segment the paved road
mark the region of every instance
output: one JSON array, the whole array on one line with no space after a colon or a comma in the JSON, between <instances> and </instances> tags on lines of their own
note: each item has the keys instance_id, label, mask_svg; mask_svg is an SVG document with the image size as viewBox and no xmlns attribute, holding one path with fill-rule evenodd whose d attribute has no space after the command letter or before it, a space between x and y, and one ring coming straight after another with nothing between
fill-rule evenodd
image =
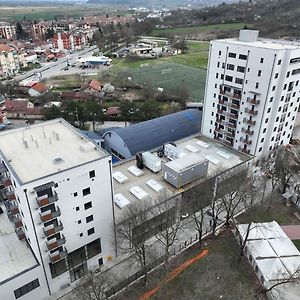
<instances>
[{"instance_id":1,"label":"paved road","mask_svg":"<svg viewBox=\"0 0 300 300\"><path fill-rule=\"evenodd\" d=\"M60 70L67 66L67 57L61 57L63 58L58 58L58 60L54 62L46 63L40 68L29 71L24 74L16 76L13 80L19 81L30 78L34 78L35 74L39 71L42 75L42 78L47 78L53 76L62 71ZM97 48L96 46L92 46L90 47L85 49L77 52L75 52L69 55L69 61L71 65L75 63L80 55L82 57L91 55L91 52L95 51Z\"/></svg>"}]
</instances>

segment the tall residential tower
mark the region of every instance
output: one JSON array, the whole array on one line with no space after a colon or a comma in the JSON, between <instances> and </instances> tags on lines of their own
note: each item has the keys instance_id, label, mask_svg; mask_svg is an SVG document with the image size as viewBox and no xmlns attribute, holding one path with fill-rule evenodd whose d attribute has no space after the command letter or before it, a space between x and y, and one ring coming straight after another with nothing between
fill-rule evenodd
<instances>
[{"instance_id":1,"label":"tall residential tower","mask_svg":"<svg viewBox=\"0 0 300 300\"><path fill-rule=\"evenodd\" d=\"M300 100L299 90L300 70L300 44L289 41L258 39L258 31L250 30L241 30L238 38L218 40L212 41L210 45L209 61L205 96L204 113L202 124L202 130L204 135L215 139L240 151L257 156L263 155L282 144L289 144Z\"/></svg>"}]
</instances>

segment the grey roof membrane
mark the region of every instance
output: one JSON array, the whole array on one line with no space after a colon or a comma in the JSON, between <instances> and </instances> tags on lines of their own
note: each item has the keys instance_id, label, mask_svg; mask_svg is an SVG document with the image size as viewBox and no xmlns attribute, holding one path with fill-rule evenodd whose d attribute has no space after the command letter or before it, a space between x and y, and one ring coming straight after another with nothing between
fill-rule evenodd
<instances>
[{"instance_id":1,"label":"grey roof membrane","mask_svg":"<svg viewBox=\"0 0 300 300\"><path fill-rule=\"evenodd\" d=\"M123 128L113 129L104 133L113 132L119 135L127 146L131 154L134 155L138 152L145 151L156 148L163 145L164 143L178 140L199 132L201 128L202 112L196 109L189 109L177 113L171 114L136 124Z\"/></svg>"}]
</instances>

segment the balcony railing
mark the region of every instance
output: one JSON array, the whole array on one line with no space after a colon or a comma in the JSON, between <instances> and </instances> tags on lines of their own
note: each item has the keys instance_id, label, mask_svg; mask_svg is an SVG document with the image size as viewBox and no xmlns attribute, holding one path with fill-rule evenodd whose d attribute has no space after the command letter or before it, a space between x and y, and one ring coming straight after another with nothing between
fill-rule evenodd
<instances>
[{"instance_id":1,"label":"balcony railing","mask_svg":"<svg viewBox=\"0 0 300 300\"><path fill-rule=\"evenodd\" d=\"M253 116L257 115L258 111L256 110L252 110L248 108L245 108L245 112L251 115L255 115Z\"/></svg>"},{"instance_id":2,"label":"balcony railing","mask_svg":"<svg viewBox=\"0 0 300 300\"><path fill-rule=\"evenodd\" d=\"M240 105L232 103L229 103L228 105L230 108L238 110L240 107Z\"/></svg>"},{"instance_id":3,"label":"balcony railing","mask_svg":"<svg viewBox=\"0 0 300 300\"><path fill-rule=\"evenodd\" d=\"M49 197L47 196L49 195L44 195L40 197L37 197L37 200L39 207L43 207L52 203L58 200L58 196L56 192L54 192L53 196Z\"/></svg>"},{"instance_id":4,"label":"balcony railing","mask_svg":"<svg viewBox=\"0 0 300 300\"><path fill-rule=\"evenodd\" d=\"M246 138L241 137L240 140L242 142L249 145L252 144L252 140L250 140Z\"/></svg>"},{"instance_id":5,"label":"balcony railing","mask_svg":"<svg viewBox=\"0 0 300 300\"><path fill-rule=\"evenodd\" d=\"M57 210L53 212L48 212L42 213L40 214L42 222L46 222L58 217L61 215L61 212L59 208L57 208Z\"/></svg>"},{"instance_id":6,"label":"balcony railing","mask_svg":"<svg viewBox=\"0 0 300 300\"><path fill-rule=\"evenodd\" d=\"M220 89L220 93L221 95L225 95L231 98L237 99L241 99L241 94L238 94L226 91L222 89Z\"/></svg>"},{"instance_id":7,"label":"balcony railing","mask_svg":"<svg viewBox=\"0 0 300 300\"><path fill-rule=\"evenodd\" d=\"M63 236L59 239L52 241L47 241L47 246L48 250L52 250L59 247L64 244L65 244L66 241L64 236L62 235Z\"/></svg>"},{"instance_id":8,"label":"balcony railing","mask_svg":"<svg viewBox=\"0 0 300 300\"><path fill-rule=\"evenodd\" d=\"M227 141L229 140L224 140L223 143L229 146L233 146L233 142Z\"/></svg>"},{"instance_id":9,"label":"balcony railing","mask_svg":"<svg viewBox=\"0 0 300 300\"><path fill-rule=\"evenodd\" d=\"M17 205L9 205L9 209L11 214L14 215L19 214L20 213L19 209Z\"/></svg>"},{"instance_id":10,"label":"balcony railing","mask_svg":"<svg viewBox=\"0 0 300 300\"><path fill-rule=\"evenodd\" d=\"M63 226L62 222L58 222L60 223L56 226L52 225L50 225L45 228L44 227L44 232L45 236L49 237L50 236L57 233L58 232L62 230L63 230Z\"/></svg>"},{"instance_id":11,"label":"balcony railing","mask_svg":"<svg viewBox=\"0 0 300 300\"><path fill-rule=\"evenodd\" d=\"M12 216L12 219L11 220L14 224L15 228L19 228L23 226L22 220L18 217L16 216Z\"/></svg>"},{"instance_id":12,"label":"balcony railing","mask_svg":"<svg viewBox=\"0 0 300 300\"><path fill-rule=\"evenodd\" d=\"M256 123L256 121L248 119L249 118L245 118L244 117L243 122L250 125L255 125Z\"/></svg>"},{"instance_id":13,"label":"balcony railing","mask_svg":"<svg viewBox=\"0 0 300 300\"><path fill-rule=\"evenodd\" d=\"M244 148L240 146L239 148L238 146L238 150L241 152L246 153L244 154L249 154L250 152L250 150L244 149Z\"/></svg>"},{"instance_id":14,"label":"balcony railing","mask_svg":"<svg viewBox=\"0 0 300 300\"><path fill-rule=\"evenodd\" d=\"M19 240L23 240L27 237L26 236L22 228L18 228L20 229L15 229L15 231L19 239Z\"/></svg>"},{"instance_id":15,"label":"balcony railing","mask_svg":"<svg viewBox=\"0 0 300 300\"><path fill-rule=\"evenodd\" d=\"M12 191L10 191L6 193L6 196L9 201L17 200L16 199L16 197L14 192Z\"/></svg>"},{"instance_id":16,"label":"balcony railing","mask_svg":"<svg viewBox=\"0 0 300 300\"><path fill-rule=\"evenodd\" d=\"M53 264L54 263L61 260L67 256L67 251L65 250L61 252L57 251L53 253L49 254L50 260Z\"/></svg>"},{"instance_id":17,"label":"balcony railing","mask_svg":"<svg viewBox=\"0 0 300 300\"><path fill-rule=\"evenodd\" d=\"M252 104L257 105L260 103L260 100L248 97L247 100L247 102Z\"/></svg>"},{"instance_id":18,"label":"balcony railing","mask_svg":"<svg viewBox=\"0 0 300 300\"><path fill-rule=\"evenodd\" d=\"M255 134L254 133L254 131L249 129L244 128L243 127L241 131L246 134L251 135Z\"/></svg>"},{"instance_id":19,"label":"balcony railing","mask_svg":"<svg viewBox=\"0 0 300 300\"><path fill-rule=\"evenodd\" d=\"M2 179L3 185L6 187L8 187L12 185L12 182L10 177L7 177L5 175Z\"/></svg>"}]
</instances>

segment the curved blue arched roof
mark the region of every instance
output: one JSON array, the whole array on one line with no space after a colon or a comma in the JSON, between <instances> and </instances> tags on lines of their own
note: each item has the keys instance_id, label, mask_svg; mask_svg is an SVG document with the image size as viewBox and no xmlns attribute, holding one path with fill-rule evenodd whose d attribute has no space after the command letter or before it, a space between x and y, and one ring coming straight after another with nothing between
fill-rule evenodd
<instances>
[{"instance_id":1,"label":"curved blue arched roof","mask_svg":"<svg viewBox=\"0 0 300 300\"><path fill-rule=\"evenodd\" d=\"M202 114L203 113L196 109L190 109L171 114L150 120L142 122L123 128L114 129L107 131L104 135L110 132L113 132L121 137L124 142L127 146L131 154L134 155L138 152L145 151L156 148L167 142L175 141L200 132L201 126Z\"/></svg>"}]
</instances>

